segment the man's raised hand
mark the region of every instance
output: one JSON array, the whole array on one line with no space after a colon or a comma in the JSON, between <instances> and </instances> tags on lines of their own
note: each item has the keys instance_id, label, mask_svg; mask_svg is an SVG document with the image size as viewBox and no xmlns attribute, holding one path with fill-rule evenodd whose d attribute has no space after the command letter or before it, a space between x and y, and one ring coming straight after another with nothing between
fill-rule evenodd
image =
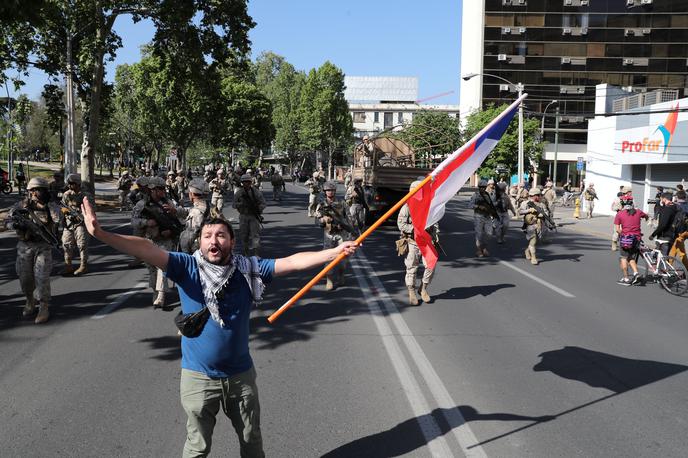
<instances>
[{"instance_id":1,"label":"man's raised hand","mask_svg":"<svg viewBox=\"0 0 688 458\"><path fill-rule=\"evenodd\" d=\"M81 207L85 225L88 231L91 235L95 237L95 232L100 230L100 226L96 216L96 213L88 199L84 197Z\"/></svg>"}]
</instances>

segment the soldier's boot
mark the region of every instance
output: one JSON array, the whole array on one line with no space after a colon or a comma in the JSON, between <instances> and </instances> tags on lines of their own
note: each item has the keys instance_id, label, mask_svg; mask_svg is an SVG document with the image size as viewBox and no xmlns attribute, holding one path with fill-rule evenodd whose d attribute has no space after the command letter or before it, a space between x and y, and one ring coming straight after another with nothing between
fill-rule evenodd
<instances>
[{"instance_id":1,"label":"soldier's boot","mask_svg":"<svg viewBox=\"0 0 688 458\"><path fill-rule=\"evenodd\" d=\"M36 310L35 299L32 295L31 297L27 297L26 303L22 311L22 315L25 317L32 316L35 312Z\"/></svg>"},{"instance_id":2,"label":"soldier's boot","mask_svg":"<svg viewBox=\"0 0 688 458\"><path fill-rule=\"evenodd\" d=\"M419 301L415 291L415 289L412 285L408 287L409 304L413 306L417 306L419 305Z\"/></svg>"},{"instance_id":3,"label":"soldier's boot","mask_svg":"<svg viewBox=\"0 0 688 458\"><path fill-rule=\"evenodd\" d=\"M422 300L427 303L430 302L431 298L428 292L428 286L430 286L426 283L422 283L422 285L420 291L420 295Z\"/></svg>"},{"instance_id":4,"label":"soldier's boot","mask_svg":"<svg viewBox=\"0 0 688 458\"><path fill-rule=\"evenodd\" d=\"M484 256L483 251L481 244L476 242L476 256L479 257L479 258Z\"/></svg>"},{"instance_id":5,"label":"soldier's boot","mask_svg":"<svg viewBox=\"0 0 688 458\"><path fill-rule=\"evenodd\" d=\"M528 260L532 259L531 258L530 248L526 248L524 252L525 258Z\"/></svg>"},{"instance_id":6,"label":"soldier's boot","mask_svg":"<svg viewBox=\"0 0 688 458\"><path fill-rule=\"evenodd\" d=\"M34 321L36 325L37 324L40 324L44 323L48 321L50 315L49 310L49 306L47 302L45 301L41 301L38 313Z\"/></svg>"},{"instance_id":7,"label":"soldier's boot","mask_svg":"<svg viewBox=\"0 0 688 458\"><path fill-rule=\"evenodd\" d=\"M88 272L88 270L87 261L82 257L81 261L80 266L75 272L74 270L74 276L79 276Z\"/></svg>"},{"instance_id":8,"label":"soldier's boot","mask_svg":"<svg viewBox=\"0 0 688 458\"><path fill-rule=\"evenodd\" d=\"M530 255L530 261L532 265L538 265L539 261L536 256L536 251L535 247L529 247Z\"/></svg>"},{"instance_id":9,"label":"soldier's boot","mask_svg":"<svg viewBox=\"0 0 688 458\"><path fill-rule=\"evenodd\" d=\"M483 247L482 250L482 254L484 257L488 257L490 255L487 249Z\"/></svg>"},{"instance_id":10,"label":"soldier's boot","mask_svg":"<svg viewBox=\"0 0 688 458\"><path fill-rule=\"evenodd\" d=\"M326 281L326 291L330 291L335 289L336 288L331 276L328 275Z\"/></svg>"},{"instance_id":11,"label":"soldier's boot","mask_svg":"<svg viewBox=\"0 0 688 458\"><path fill-rule=\"evenodd\" d=\"M65 257L65 265L62 274L62 276L72 275L74 272L74 268L72 265L72 259L69 257Z\"/></svg>"},{"instance_id":12,"label":"soldier's boot","mask_svg":"<svg viewBox=\"0 0 688 458\"><path fill-rule=\"evenodd\" d=\"M164 306L165 302L165 292L163 291L158 291L154 300L153 303L154 308L161 308Z\"/></svg>"}]
</instances>

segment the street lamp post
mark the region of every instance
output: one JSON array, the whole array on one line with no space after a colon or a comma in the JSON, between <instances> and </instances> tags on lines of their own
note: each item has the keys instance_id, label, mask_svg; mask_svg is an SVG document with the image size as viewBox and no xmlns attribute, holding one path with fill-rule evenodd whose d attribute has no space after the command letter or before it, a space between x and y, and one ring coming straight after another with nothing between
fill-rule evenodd
<instances>
[{"instance_id":1,"label":"street lamp post","mask_svg":"<svg viewBox=\"0 0 688 458\"><path fill-rule=\"evenodd\" d=\"M519 115L518 132L518 170L517 179L518 183L523 182L524 170L524 147L523 116L523 102L519 106L518 117ZM524 85L520 82L516 84L500 76L486 73L470 73L461 77L466 81L467 81L474 77L479 75L492 77L504 81L518 92L518 99L523 95Z\"/></svg>"},{"instance_id":2,"label":"street lamp post","mask_svg":"<svg viewBox=\"0 0 688 458\"><path fill-rule=\"evenodd\" d=\"M553 104L557 104L555 118L555 150L554 161L553 182L553 186L556 187L557 165L558 139L559 113L559 109L558 100L554 100L547 104L547 105L543 111L543 115L541 125L541 133L544 138L544 125L546 113L547 109Z\"/></svg>"}]
</instances>

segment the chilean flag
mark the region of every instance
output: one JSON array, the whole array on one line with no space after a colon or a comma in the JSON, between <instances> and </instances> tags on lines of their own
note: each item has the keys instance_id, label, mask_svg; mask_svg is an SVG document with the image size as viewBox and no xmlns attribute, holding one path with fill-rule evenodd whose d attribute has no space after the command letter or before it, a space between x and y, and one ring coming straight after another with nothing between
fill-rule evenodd
<instances>
[{"instance_id":1,"label":"chilean flag","mask_svg":"<svg viewBox=\"0 0 688 458\"><path fill-rule=\"evenodd\" d=\"M528 94L524 94L478 133L471 140L449 156L431 173L432 179L407 200L409 207L412 221L414 228L415 240L429 269L434 268L438 258L438 254L426 229L441 220L445 211L445 205L461 188L468 179L479 167L501 138L518 109L520 103L526 98Z\"/></svg>"}]
</instances>

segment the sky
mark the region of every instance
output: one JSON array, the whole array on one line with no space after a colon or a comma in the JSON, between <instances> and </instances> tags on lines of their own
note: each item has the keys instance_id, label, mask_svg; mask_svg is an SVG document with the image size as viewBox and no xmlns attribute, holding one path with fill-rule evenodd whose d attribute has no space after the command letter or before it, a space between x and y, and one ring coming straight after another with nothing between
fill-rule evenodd
<instances>
[{"instance_id":1,"label":"sky","mask_svg":"<svg viewBox=\"0 0 688 458\"><path fill-rule=\"evenodd\" d=\"M249 36L252 43L252 56L254 60L262 51L271 51L281 55L299 70L308 71L321 65L328 60L340 68L349 76L413 76L419 79L419 99L431 98L425 103L434 104L458 104L459 96L461 0L351 0L339 1L317 0L250 0L249 12L256 24ZM107 65L106 80L113 80L117 64L134 63L140 61L140 46L152 40L154 30L151 21L144 21L134 24L129 16L121 16L115 24L115 29L122 38L124 47L119 49L115 61ZM26 84L19 92L37 98L48 80L47 75L33 70ZM439 97L431 97L450 91L454 93Z\"/></svg>"}]
</instances>

